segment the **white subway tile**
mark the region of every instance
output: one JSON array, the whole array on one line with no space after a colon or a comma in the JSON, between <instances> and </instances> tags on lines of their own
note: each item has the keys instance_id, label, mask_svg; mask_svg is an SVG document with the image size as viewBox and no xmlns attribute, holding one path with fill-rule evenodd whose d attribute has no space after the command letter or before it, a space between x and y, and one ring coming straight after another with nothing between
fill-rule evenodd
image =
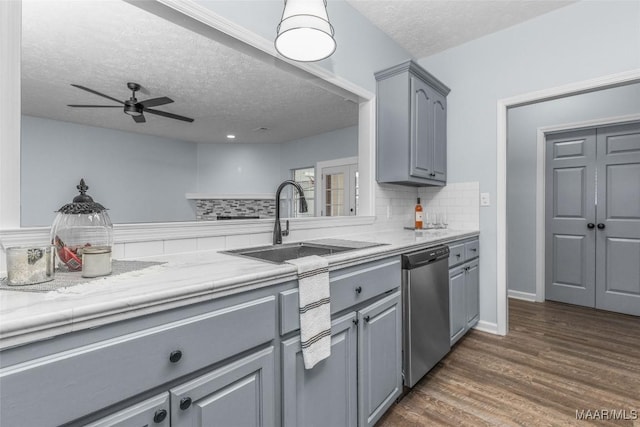
<instances>
[{"instance_id":1,"label":"white subway tile","mask_svg":"<svg viewBox=\"0 0 640 427\"><path fill-rule=\"evenodd\" d=\"M151 256L155 256L164 254L164 241L151 241L149 242L133 242L124 244L124 258L130 259L133 258L139 258Z\"/></svg>"},{"instance_id":2,"label":"white subway tile","mask_svg":"<svg viewBox=\"0 0 640 427\"><path fill-rule=\"evenodd\" d=\"M216 236L214 237L209 237L197 238L196 246L198 250L221 250L225 249L226 240L224 236Z\"/></svg>"}]
</instances>

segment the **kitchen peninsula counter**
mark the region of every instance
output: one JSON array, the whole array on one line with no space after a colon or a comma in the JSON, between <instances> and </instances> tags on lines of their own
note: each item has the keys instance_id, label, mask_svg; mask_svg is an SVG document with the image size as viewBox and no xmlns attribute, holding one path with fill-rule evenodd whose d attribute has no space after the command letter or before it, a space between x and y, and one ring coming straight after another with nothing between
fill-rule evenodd
<instances>
[{"instance_id":1,"label":"kitchen peninsula counter","mask_svg":"<svg viewBox=\"0 0 640 427\"><path fill-rule=\"evenodd\" d=\"M144 259L165 263L134 272L101 278L90 282L43 293L4 290L0 291L0 350L54 337L63 334L222 297L296 279L296 267L290 264L276 264L223 253L219 251L200 251L186 254L156 256ZM330 269L342 268L435 245L477 236L478 230L424 230L420 237L410 230L386 231L345 236L339 239L376 243L382 245L348 251L326 256ZM333 238L311 240L330 242Z\"/></svg>"}]
</instances>

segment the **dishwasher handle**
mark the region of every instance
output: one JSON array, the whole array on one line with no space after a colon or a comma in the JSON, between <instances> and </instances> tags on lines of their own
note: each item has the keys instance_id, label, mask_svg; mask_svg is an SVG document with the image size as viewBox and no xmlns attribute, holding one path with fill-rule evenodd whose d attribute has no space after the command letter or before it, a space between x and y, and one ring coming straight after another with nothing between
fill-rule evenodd
<instances>
[{"instance_id":1,"label":"dishwasher handle","mask_svg":"<svg viewBox=\"0 0 640 427\"><path fill-rule=\"evenodd\" d=\"M402 268L408 270L414 269L440 261L449 258L449 250L448 246L438 246L436 247L428 248L424 250L402 255Z\"/></svg>"}]
</instances>

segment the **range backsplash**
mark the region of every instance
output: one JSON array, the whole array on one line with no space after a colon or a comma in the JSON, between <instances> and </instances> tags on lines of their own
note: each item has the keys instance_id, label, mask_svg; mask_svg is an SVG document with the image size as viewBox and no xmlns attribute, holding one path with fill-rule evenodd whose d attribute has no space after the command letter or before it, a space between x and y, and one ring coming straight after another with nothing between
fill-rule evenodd
<instances>
[{"instance_id":1,"label":"range backsplash","mask_svg":"<svg viewBox=\"0 0 640 427\"><path fill-rule=\"evenodd\" d=\"M275 217L275 199L198 199L196 202L196 220L201 221L216 220L218 215L223 216L258 216L266 218Z\"/></svg>"}]
</instances>

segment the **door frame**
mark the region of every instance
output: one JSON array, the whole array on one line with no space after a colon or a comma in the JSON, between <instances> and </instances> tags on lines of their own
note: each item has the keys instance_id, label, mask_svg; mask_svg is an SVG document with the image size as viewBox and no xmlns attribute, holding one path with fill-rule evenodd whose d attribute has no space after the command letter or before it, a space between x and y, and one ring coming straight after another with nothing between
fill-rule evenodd
<instances>
[{"instance_id":1,"label":"door frame","mask_svg":"<svg viewBox=\"0 0 640 427\"><path fill-rule=\"evenodd\" d=\"M617 116L574 123L570 123L543 127L537 129L537 146L536 173L537 177L536 192L536 286L535 302L543 302L545 299L545 275L547 267L545 261L545 235L546 231L545 208L545 195L546 185L545 176L546 164L545 160L546 152L546 140L548 134L560 131L569 131L586 129L621 124L628 124L640 121L640 114L632 114L634 115Z\"/></svg>"},{"instance_id":2,"label":"door frame","mask_svg":"<svg viewBox=\"0 0 640 427\"><path fill-rule=\"evenodd\" d=\"M507 278L507 173L507 108L529 104L566 96L640 82L640 69L632 70L546 89L498 99L497 103L496 174L496 298L496 323L494 332L500 335L506 335L508 330L508 301ZM536 251L536 285L537 287L540 269L540 253ZM535 247L539 248L537 235ZM537 230L541 230L537 220Z\"/></svg>"}]
</instances>

